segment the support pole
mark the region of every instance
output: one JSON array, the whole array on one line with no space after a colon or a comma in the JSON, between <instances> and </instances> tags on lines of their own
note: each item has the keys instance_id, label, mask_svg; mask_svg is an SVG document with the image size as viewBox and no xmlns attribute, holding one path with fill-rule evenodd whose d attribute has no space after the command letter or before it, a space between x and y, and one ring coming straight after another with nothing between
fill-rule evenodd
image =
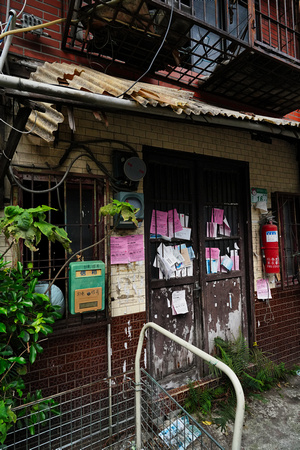
<instances>
[{"instance_id":1,"label":"support pole","mask_svg":"<svg viewBox=\"0 0 300 450\"><path fill-rule=\"evenodd\" d=\"M0 181L3 180L6 173L9 165L13 157L22 135L22 131L24 131L28 118L31 112L31 107L22 107L18 111L14 125L14 128L11 129L10 134L6 143L5 147L0 154ZM20 130L21 132L17 131Z\"/></svg>"}]
</instances>

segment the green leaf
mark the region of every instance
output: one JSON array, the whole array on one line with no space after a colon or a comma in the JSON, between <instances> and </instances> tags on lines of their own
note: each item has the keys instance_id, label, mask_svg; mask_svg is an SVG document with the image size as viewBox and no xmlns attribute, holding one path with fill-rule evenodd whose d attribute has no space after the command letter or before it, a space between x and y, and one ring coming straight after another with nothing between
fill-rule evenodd
<instances>
[{"instance_id":1,"label":"green leaf","mask_svg":"<svg viewBox=\"0 0 300 450\"><path fill-rule=\"evenodd\" d=\"M19 303L22 305L28 307L32 307L33 305L32 301L27 299L21 299L23 300Z\"/></svg>"},{"instance_id":2,"label":"green leaf","mask_svg":"<svg viewBox=\"0 0 300 450\"><path fill-rule=\"evenodd\" d=\"M36 359L37 353L36 349L33 343L30 348L29 360L32 365Z\"/></svg>"},{"instance_id":3,"label":"green leaf","mask_svg":"<svg viewBox=\"0 0 300 450\"><path fill-rule=\"evenodd\" d=\"M43 347L37 343L36 342L35 347L38 353L42 353L43 351Z\"/></svg>"},{"instance_id":4,"label":"green leaf","mask_svg":"<svg viewBox=\"0 0 300 450\"><path fill-rule=\"evenodd\" d=\"M35 222L35 226L49 239L53 232L53 225L47 222Z\"/></svg>"},{"instance_id":5,"label":"green leaf","mask_svg":"<svg viewBox=\"0 0 300 450\"><path fill-rule=\"evenodd\" d=\"M20 364L26 364L26 360L22 357L12 357L7 359L11 362L16 362Z\"/></svg>"},{"instance_id":6,"label":"green leaf","mask_svg":"<svg viewBox=\"0 0 300 450\"><path fill-rule=\"evenodd\" d=\"M11 365L10 362L2 358L0 358L0 374L3 374L10 366Z\"/></svg>"},{"instance_id":7,"label":"green leaf","mask_svg":"<svg viewBox=\"0 0 300 450\"><path fill-rule=\"evenodd\" d=\"M19 335L19 339L20 337L24 342L28 342L30 339L30 334L26 331L24 330L23 329Z\"/></svg>"},{"instance_id":8,"label":"green leaf","mask_svg":"<svg viewBox=\"0 0 300 450\"><path fill-rule=\"evenodd\" d=\"M42 212L46 212L50 210L54 210L57 211L57 209L50 207L46 205L41 205L35 208L28 208L27 211L32 214L37 216Z\"/></svg>"},{"instance_id":9,"label":"green leaf","mask_svg":"<svg viewBox=\"0 0 300 450\"><path fill-rule=\"evenodd\" d=\"M6 325L4 323L0 323L0 332L5 333L6 333Z\"/></svg>"},{"instance_id":10,"label":"green leaf","mask_svg":"<svg viewBox=\"0 0 300 450\"><path fill-rule=\"evenodd\" d=\"M52 327L51 327L47 325L43 325L42 327L41 325L40 331L44 334L46 335L53 332L53 331Z\"/></svg>"},{"instance_id":11,"label":"green leaf","mask_svg":"<svg viewBox=\"0 0 300 450\"><path fill-rule=\"evenodd\" d=\"M0 307L0 314L5 314L7 317L8 312L6 308L2 307Z\"/></svg>"},{"instance_id":12,"label":"green leaf","mask_svg":"<svg viewBox=\"0 0 300 450\"><path fill-rule=\"evenodd\" d=\"M15 221L15 226L16 226L22 230L28 230L31 225L32 225L33 221L33 219L32 214L25 210Z\"/></svg>"},{"instance_id":13,"label":"green leaf","mask_svg":"<svg viewBox=\"0 0 300 450\"><path fill-rule=\"evenodd\" d=\"M26 317L23 313L19 312L17 312L16 315L19 321L24 325L26 321Z\"/></svg>"}]
</instances>

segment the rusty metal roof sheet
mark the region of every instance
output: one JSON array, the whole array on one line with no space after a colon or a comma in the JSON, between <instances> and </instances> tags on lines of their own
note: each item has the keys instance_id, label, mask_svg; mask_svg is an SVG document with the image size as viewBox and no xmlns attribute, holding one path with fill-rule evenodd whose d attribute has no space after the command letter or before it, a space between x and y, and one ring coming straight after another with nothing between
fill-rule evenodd
<instances>
[{"instance_id":1,"label":"rusty metal roof sheet","mask_svg":"<svg viewBox=\"0 0 300 450\"><path fill-rule=\"evenodd\" d=\"M144 107L156 107L158 106L170 108L177 114L215 116L255 122L263 122L278 126L300 127L300 123L293 121L268 117L260 115L232 110L211 105L194 98L194 93L190 91L173 88L140 82L136 83L130 80L114 77L94 70L89 68L72 64L60 63L49 63L47 62L39 67L36 72L32 73L30 78L36 82L68 86L74 89L81 90L102 95L107 95L120 98L129 98ZM46 105L46 113L32 113L26 127L27 129L31 129L35 122L34 132L47 141L54 140L53 132L57 129L59 123L63 121L63 115L55 110L51 105Z\"/></svg>"}]
</instances>

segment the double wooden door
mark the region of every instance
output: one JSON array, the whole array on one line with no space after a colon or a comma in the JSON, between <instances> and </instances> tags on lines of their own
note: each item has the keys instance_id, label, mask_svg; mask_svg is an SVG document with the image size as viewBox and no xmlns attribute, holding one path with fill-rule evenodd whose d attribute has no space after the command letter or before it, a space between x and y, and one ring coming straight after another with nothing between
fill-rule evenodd
<instances>
[{"instance_id":1,"label":"double wooden door","mask_svg":"<svg viewBox=\"0 0 300 450\"><path fill-rule=\"evenodd\" d=\"M145 231L148 320L156 323L200 348L210 353L214 352L214 338L218 336L228 340L233 339L241 332L247 340L251 339L252 322L251 293L251 239L249 197L250 193L247 163L175 152L168 152L152 148L144 148L144 157L147 167L147 174L144 181L145 201ZM175 387L192 378L201 377L205 372L202 362L195 359L194 355L152 330L149 342L148 353L150 366L155 377L164 381L167 387Z\"/></svg>"}]
</instances>

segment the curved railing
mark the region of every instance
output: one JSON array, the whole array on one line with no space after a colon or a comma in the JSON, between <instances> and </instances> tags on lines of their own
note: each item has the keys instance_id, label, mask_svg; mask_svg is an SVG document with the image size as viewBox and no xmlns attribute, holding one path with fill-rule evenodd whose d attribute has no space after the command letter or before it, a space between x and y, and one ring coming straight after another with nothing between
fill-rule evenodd
<instances>
[{"instance_id":1,"label":"curved railing","mask_svg":"<svg viewBox=\"0 0 300 450\"><path fill-rule=\"evenodd\" d=\"M234 372L225 364L214 357L185 341L181 338L171 333L155 323L149 322L141 329L135 360L135 376L136 390L135 394L136 408L135 420L136 432L136 449L141 450L142 439L141 432L142 427L141 418L141 372L140 363L145 333L148 328L152 328L206 361L214 365L229 377L234 387L237 400L237 404L235 416L235 420L233 433L232 450L239 450L241 446L242 429L244 416L245 402L243 390L238 378Z\"/></svg>"}]
</instances>

